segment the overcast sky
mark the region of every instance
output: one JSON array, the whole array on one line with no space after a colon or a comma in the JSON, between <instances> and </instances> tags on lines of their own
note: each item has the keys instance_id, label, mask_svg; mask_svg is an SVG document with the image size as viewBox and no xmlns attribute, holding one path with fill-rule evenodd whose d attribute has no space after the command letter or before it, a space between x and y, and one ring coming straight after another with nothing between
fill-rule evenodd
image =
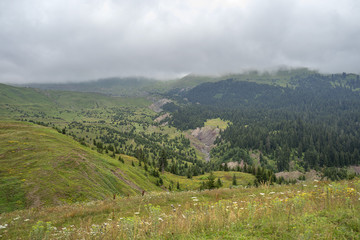
<instances>
[{"instance_id":1,"label":"overcast sky","mask_svg":"<svg viewBox=\"0 0 360 240\"><path fill-rule=\"evenodd\" d=\"M0 82L8 83L81 81L114 76L144 76L162 78L175 78L189 73L204 74L214 74L235 73L251 69L270 70L280 66L307 67L325 72L349 72L360 73L360 0L181 0L23 0L0 0Z\"/></svg>"}]
</instances>

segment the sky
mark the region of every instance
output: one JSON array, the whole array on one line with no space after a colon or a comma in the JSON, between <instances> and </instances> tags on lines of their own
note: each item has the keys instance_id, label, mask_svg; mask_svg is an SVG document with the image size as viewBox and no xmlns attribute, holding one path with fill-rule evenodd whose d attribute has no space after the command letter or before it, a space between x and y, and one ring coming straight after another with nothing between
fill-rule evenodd
<instances>
[{"instance_id":1,"label":"sky","mask_svg":"<svg viewBox=\"0 0 360 240\"><path fill-rule=\"evenodd\" d=\"M163 79L176 78L189 74L218 75L252 70L269 71L283 66L294 67L305 67L327 73L350 72L360 74L360 1L354 0L171 0L0 0L0 82L7 83L51 82L75 82L110 77L140 76Z\"/></svg>"}]
</instances>

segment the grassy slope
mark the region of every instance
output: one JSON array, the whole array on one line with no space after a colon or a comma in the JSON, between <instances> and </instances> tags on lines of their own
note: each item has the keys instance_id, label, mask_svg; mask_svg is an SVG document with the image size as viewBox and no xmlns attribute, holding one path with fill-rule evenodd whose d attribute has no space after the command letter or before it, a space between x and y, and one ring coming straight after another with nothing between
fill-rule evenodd
<instances>
[{"instance_id":1,"label":"grassy slope","mask_svg":"<svg viewBox=\"0 0 360 240\"><path fill-rule=\"evenodd\" d=\"M124 156L128 162L123 164L118 161L81 145L67 136L60 134L53 129L26 123L12 122L0 122L0 163L1 167L0 174L0 212L32 206L58 204L64 202L74 202L95 199L102 199L113 194L130 195L140 192L131 187L112 173L113 170L121 169L123 176L141 188L149 191L162 190L151 183L155 179L150 179L144 175L145 171L139 168L133 167L129 164L130 157Z\"/></svg>"},{"instance_id":2,"label":"grassy slope","mask_svg":"<svg viewBox=\"0 0 360 240\"><path fill-rule=\"evenodd\" d=\"M141 107L145 108L151 103L144 98L129 97L125 98L119 97L111 97L97 93L89 93L42 90L30 88L15 87L3 84L0 84L0 119L12 119L19 116L19 113L32 112L39 113L43 112L54 117L69 118L65 120L72 120L77 117L72 113L67 114L63 112L59 114L60 110L72 111L75 110L81 110L85 108L104 107L110 108L113 107Z\"/></svg>"},{"instance_id":3,"label":"grassy slope","mask_svg":"<svg viewBox=\"0 0 360 240\"><path fill-rule=\"evenodd\" d=\"M164 185L167 187L173 183L173 190L176 186L176 183L179 182L181 190L198 190L202 182L206 182L208 179L209 173L203 175L192 177L194 178L190 179L185 176L180 176L174 175L170 173L166 173L163 175L164 181ZM223 187L227 188L232 186L232 180L234 173L237 180L237 184L242 186L246 186L249 184L254 184L255 176L246 173L229 171L229 172L217 171L213 173L216 178L215 180L216 182L219 177L223 185Z\"/></svg>"},{"instance_id":4,"label":"grassy slope","mask_svg":"<svg viewBox=\"0 0 360 240\"><path fill-rule=\"evenodd\" d=\"M146 172L143 167L139 167L137 158L121 155L125 162L124 164L104 154L100 154L88 148L81 145L68 136L63 135L52 129L28 123L16 122L0 122L0 163L2 167L0 171L0 212L9 211L30 207L45 205L54 205L66 202L74 202L108 198L115 194L124 196L138 194L143 190L148 191L160 191L170 186L174 191L178 181L182 190L194 190L198 189L202 181L207 181L208 174L195 177L191 179L165 172L162 176L165 186L161 188L155 185L156 179ZM254 175L236 172L214 172L215 178L220 178L225 188L231 186L232 176L236 174L238 184L245 186L254 181ZM127 179L129 183L124 182L121 178ZM131 166L133 161L135 166Z\"/></svg>"},{"instance_id":5,"label":"grassy slope","mask_svg":"<svg viewBox=\"0 0 360 240\"><path fill-rule=\"evenodd\" d=\"M335 183L325 182L309 182L286 186L262 186L254 188L223 189L199 192L193 191L174 193L152 193L141 196L118 198L114 200L99 201L85 204L76 204L45 208L36 211L30 210L17 211L0 215L2 224L7 226L0 231L0 235L5 239L27 239L30 235L35 239L92 239L359 239L360 233L360 179Z\"/></svg>"}]
</instances>

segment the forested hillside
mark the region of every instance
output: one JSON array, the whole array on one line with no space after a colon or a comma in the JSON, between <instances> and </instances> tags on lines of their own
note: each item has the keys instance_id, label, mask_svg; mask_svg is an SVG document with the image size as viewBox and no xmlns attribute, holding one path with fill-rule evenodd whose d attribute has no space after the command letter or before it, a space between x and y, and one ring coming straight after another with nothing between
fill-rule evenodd
<instances>
[{"instance_id":1,"label":"forested hillside","mask_svg":"<svg viewBox=\"0 0 360 240\"><path fill-rule=\"evenodd\" d=\"M217 141L218 147L213 149L212 157L222 162L246 160L239 153L253 149L260 150L262 154L261 163L262 165L275 171L282 171L291 169L305 170L323 167L339 167L359 164L360 134L360 96L357 90L360 83L358 75L339 74L335 75L323 75L316 73L309 75L297 75L287 78L290 80L282 87L269 80L267 84L229 79L213 83L203 83L187 91L180 92L177 98L181 101L186 98L190 104L185 105L173 113L172 125L184 130L201 126L205 119L219 117L233 123L221 133L221 138Z\"/></svg>"}]
</instances>

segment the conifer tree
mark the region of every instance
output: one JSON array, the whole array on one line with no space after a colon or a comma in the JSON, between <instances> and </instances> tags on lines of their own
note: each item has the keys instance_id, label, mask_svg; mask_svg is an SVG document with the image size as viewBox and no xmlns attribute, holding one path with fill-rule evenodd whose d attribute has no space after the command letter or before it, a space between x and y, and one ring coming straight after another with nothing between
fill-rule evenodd
<instances>
[{"instance_id":1,"label":"conifer tree","mask_svg":"<svg viewBox=\"0 0 360 240\"><path fill-rule=\"evenodd\" d=\"M236 186L237 184L236 176L234 173L232 180L232 185Z\"/></svg>"}]
</instances>

